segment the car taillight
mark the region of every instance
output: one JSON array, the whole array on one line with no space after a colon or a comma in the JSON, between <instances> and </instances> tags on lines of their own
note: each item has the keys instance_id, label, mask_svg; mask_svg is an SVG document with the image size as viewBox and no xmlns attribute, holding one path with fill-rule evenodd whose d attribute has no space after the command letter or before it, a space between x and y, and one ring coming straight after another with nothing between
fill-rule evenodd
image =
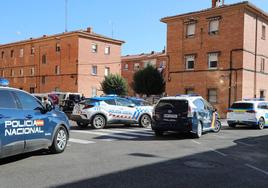
<instances>
[{"instance_id":1,"label":"car taillight","mask_svg":"<svg viewBox=\"0 0 268 188\"><path fill-rule=\"evenodd\" d=\"M188 113L187 117L193 117L193 113L192 110L190 106L188 106Z\"/></svg>"},{"instance_id":2,"label":"car taillight","mask_svg":"<svg viewBox=\"0 0 268 188\"><path fill-rule=\"evenodd\" d=\"M84 106L83 110L87 109L92 108L95 106L93 105L87 105L85 106Z\"/></svg>"},{"instance_id":3,"label":"car taillight","mask_svg":"<svg viewBox=\"0 0 268 188\"><path fill-rule=\"evenodd\" d=\"M248 110L245 112L250 113L258 113L254 110Z\"/></svg>"}]
</instances>

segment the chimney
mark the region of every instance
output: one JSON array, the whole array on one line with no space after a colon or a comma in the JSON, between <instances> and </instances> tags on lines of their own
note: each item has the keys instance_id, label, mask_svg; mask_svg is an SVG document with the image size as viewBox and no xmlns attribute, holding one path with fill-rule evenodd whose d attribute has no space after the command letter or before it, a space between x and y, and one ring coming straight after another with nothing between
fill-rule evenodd
<instances>
[{"instance_id":1,"label":"chimney","mask_svg":"<svg viewBox=\"0 0 268 188\"><path fill-rule=\"evenodd\" d=\"M212 8L220 7L220 6L224 5L224 0L212 0Z\"/></svg>"},{"instance_id":2,"label":"chimney","mask_svg":"<svg viewBox=\"0 0 268 188\"><path fill-rule=\"evenodd\" d=\"M90 27L87 27L87 30L85 30L89 33L92 33L93 31L94 30Z\"/></svg>"}]
</instances>

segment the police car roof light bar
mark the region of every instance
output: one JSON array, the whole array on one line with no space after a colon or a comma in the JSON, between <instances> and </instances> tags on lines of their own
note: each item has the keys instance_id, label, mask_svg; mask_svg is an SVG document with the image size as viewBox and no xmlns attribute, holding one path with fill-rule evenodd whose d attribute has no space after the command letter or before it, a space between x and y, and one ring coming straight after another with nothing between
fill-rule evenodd
<instances>
[{"instance_id":1,"label":"police car roof light bar","mask_svg":"<svg viewBox=\"0 0 268 188\"><path fill-rule=\"evenodd\" d=\"M4 86L5 87L9 86L9 81L7 79L0 77L0 86Z\"/></svg>"}]
</instances>

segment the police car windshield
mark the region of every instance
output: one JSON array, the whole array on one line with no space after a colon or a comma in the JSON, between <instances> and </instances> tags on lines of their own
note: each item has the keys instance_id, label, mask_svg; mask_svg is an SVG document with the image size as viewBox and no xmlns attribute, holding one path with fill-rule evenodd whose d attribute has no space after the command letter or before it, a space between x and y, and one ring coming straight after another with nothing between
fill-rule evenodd
<instances>
[{"instance_id":1,"label":"police car windshield","mask_svg":"<svg viewBox=\"0 0 268 188\"><path fill-rule=\"evenodd\" d=\"M230 107L233 109L253 109L254 107L253 103L235 103Z\"/></svg>"}]
</instances>

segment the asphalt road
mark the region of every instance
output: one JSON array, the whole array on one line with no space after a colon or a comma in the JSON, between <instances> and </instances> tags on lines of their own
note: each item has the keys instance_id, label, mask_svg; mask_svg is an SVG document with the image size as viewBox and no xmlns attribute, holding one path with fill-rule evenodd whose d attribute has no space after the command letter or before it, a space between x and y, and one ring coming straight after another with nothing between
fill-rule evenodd
<instances>
[{"instance_id":1,"label":"asphalt road","mask_svg":"<svg viewBox=\"0 0 268 188\"><path fill-rule=\"evenodd\" d=\"M219 134L211 133L206 134L200 139L193 139L191 135L169 134L162 137L155 137L151 130L136 127L112 126L104 130L93 130L89 128L86 130L80 130L76 127L72 127L71 138L65 153L55 155L51 155L45 151L41 151L9 158L0 161L0 188L8 187L12 188L17 187L23 188L40 187L98 187L131 188L154 187L191 188L196 187L201 188L220 187L229 188L238 187L245 188L249 187L268 188L268 128L262 131L249 128L240 128L232 129L225 126Z\"/></svg>"}]
</instances>

